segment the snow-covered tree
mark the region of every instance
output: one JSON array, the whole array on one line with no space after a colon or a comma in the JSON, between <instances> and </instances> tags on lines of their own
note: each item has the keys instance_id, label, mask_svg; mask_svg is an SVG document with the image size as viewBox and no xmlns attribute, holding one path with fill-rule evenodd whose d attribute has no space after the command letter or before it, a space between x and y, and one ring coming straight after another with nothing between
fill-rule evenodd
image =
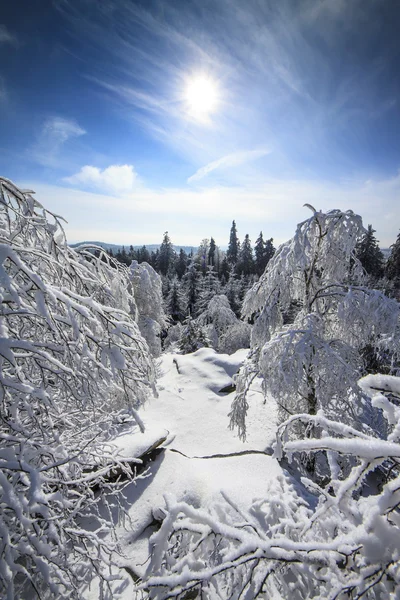
<instances>
[{"instance_id":1,"label":"snow-covered tree","mask_svg":"<svg viewBox=\"0 0 400 600\"><path fill-rule=\"evenodd\" d=\"M221 286L218 278L213 266L209 264L206 271L206 275L202 279L200 283L199 292L198 298L195 307L195 315L197 316L206 309L210 301L215 295L220 293Z\"/></svg>"},{"instance_id":2,"label":"snow-covered tree","mask_svg":"<svg viewBox=\"0 0 400 600\"><path fill-rule=\"evenodd\" d=\"M173 245L169 236L168 232L165 232L163 238L162 244L161 244L157 261L158 263L158 269L160 273L164 276L166 276L171 267L174 265L176 258L176 254L174 250Z\"/></svg>"},{"instance_id":3,"label":"snow-covered tree","mask_svg":"<svg viewBox=\"0 0 400 600\"><path fill-rule=\"evenodd\" d=\"M175 270L178 277L181 280L186 271L188 263L188 257L186 253L183 249L184 248L180 248L179 254L175 265Z\"/></svg>"},{"instance_id":4,"label":"snow-covered tree","mask_svg":"<svg viewBox=\"0 0 400 600\"><path fill-rule=\"evenodd\" d=\"M226 284L223 289L224 294L225 294L229 301L231 308L236 315L236 316L240 316L241 308L242 303L240 298L241 292L241 288L240 281L237 279L234 268L232 268L229 273L229 278Z\"/></svg>"},{"instance_id":5,"label":"snow-covered tree","mask_svg":"<svg viewBox=\"0 0 400 600\"><path fill-rule=\"evenodd\" d=\"M203 347L210 347L211 343L203 327L202 327L189 315L182 325L181 336L177 344L180 351L184 354L192 353Z\"/></svg>"},{"instance_id":6,"label":"snow-covered tree","mask_svg":"<svg viewBox=\"0 0 400 600\"><path fill-rule=\"evenodd\" d=\"M210 244L209 240L205 238L201 243L197 250L194 260L198 263L200 272L204 275L206 274L207 270L208 263L208 259Z\"/></svg>"},{"instance_id":7,"label":"snow-covered tree","mask_svg":"<svg viewBox=\"0 0 400 600\"><path fill-rule=\"evenodd\" d=\"M238 259L240 248L240 242L237 233L236 224L233 220L230 232L230 237L227 252L226 254L227 260L230 266L236 266Z\"/></svg>"},{"instance_id":8,"label":"snow-covered tree","mask_svg":"<svg viewBox=\"0 0 400 600\"><path fill-rule=\"evenodd\" d=\"M196 304L199 298L201 281L201 276L198 269L198 265L193 259L189 264L188 268L185 274L182 279L183 285L183 291L185 295L186 300L186 304L187 310L190 315L194 315L196 308Z\"/></svg>"},{"instance_id":9,"label":"snow-covered tree","mask_svg":"<svg viewBox=\"0 0 400 600\"><path fill-rule=\"evenodd\" d=\"M394 279L400 282L400 233L399 233L395 243L391 247L391 253L387 262L386 269L386 274L389 279Z\"/></svg>"},{"instance_id":10,"label":"snow-covered tree","mask_svg":"<svg viewBox=\"0 0 400 600\"><path fill-rule=\"evenodd\" d=\"M265 389L270 391L283 411L283 418L298 412L314 413L323 406L334 417L340 413L343 419L353 423L358 420L361 403L356 401L360 396L356 383L359 376L369 369L366 360L386 361L385 368L389 368L399 349L399 305L380 292L355 284L363 282L363 269L355 254L356 243L364 231L360 217L349 211L334 210L327 213L315 212L311 218L298 225L295 236L280 247L271 260L265 273L246 295L243 307L243 316L256 318L252 333L252 357L242 370L231 415L233 424L237 425L241 434L245 434L246 395L249 383L258 373L263 377ZM283 328L283 316L294 301L299 302L300 309L293 323ZM353 390L353 396L349 401L349 390Z\"/></svg>"},{"instance_id":11,"label":"snow-covered tree","mask_svg":"<svg viewBox=\"0 0 400 600\"><path fill-rule=\"evenodd\" d=\"M397 597L400 587L400 523L399 512L400 468L400 378L379 375L365 377L360 384L376 408L381 410L388 423L387 439L379 439L367 431L361 431L327 418L322 411L313 416L306 414L293 416L279 428L275 457L301 452L326 454L329 477L324 489L305 477L300 483L284 474L271 483L267 497L256 499L250 507L236 504L225 494L207 510L167 496L161 528L151 538L153 551L142 588L150 589L153 599L172 597L196 597L196 593L206 600L277 598L284 600L365 598L371 600ZM320 435L304 439L293 439L287 431L300 420ZM343 457L352 466L343 469Z\"/></svg>"},{"instance_id":12,"label":"snow-covered tree","mask_svg":"<svg viewBox=\"0 0 400 600\"><path fill-rule=\"evenodd\" d=\"M237 267L237 272L241 275L248 276L254 273L254 264L253 251L251 246L251 242L248 234L246 234L239 251Z\"/></svg>"},{"instance_id":13,"label":"snow-covered tree","mask_svg":"<svg viewBox=\"0 0 400 600\"><path fill-rule=\"evenodd\" d=\"M161 277L156 272L148 263L142 263L140 264L136 261L132 261L130 268L130 278L133 286L134 294L138 311L138 322L139 328L143 336L146 340L154 357L158 357L161 353L161 331L167 327L166 316L163 308L162 287Z\"/></svg>"},{"instance_id":14,"label":"snow-covered tree","mask_svg":"<svg viewBox=\"0 0 400 600\"><path fill-rule=\"evenodd\" d=\"M115 428L113 414L122 408L141 424L135 409L145 400L154 380L154 368L147 346L134 320L136 308L127 269L104 255L100 259L85 245L75 251L67 246L60 218L49 213L28 192L19 190L11 181L0 178L0 386L1 390L0 447L0 523L1 539L0 596L9 599L27 597L82 598L80 585L96 572L107 579L115 544L103 537L110 525L97 509L99 496L94 493L94 486L107 488L105 477L117 466L127 471L108 442ZM90 514L90 530L84 527Z\"/></svg>"},{"instance_id":15,"label":"snow-covered tree","mask_svg":"<svg viewBox=\"0 0 400 600\"><path fill-rule=\"evenodd\" d=\"M383 276L383 271L384 257L378 245L378 242L374 236L375 230L373 230L372 225L368 225L368 229L356 247L356 255L367 273L376 280Z\"/></svg>"},{"instance_id":16,"label":"snow-covered tree","mask_svg":"<svg viewBox=\"0 0 400 600\"><path fill-rule=\"evenodd\" d=\"M174 323L181 322L185 319L186 315L186 301L184 295L182 291L180 282L177 277L172 280L170 290L166 302L166 309L169 315Z\"/></svg>"},{"instance_id":17,"label":"snow-covered tree","mask_svg":"<svg viewBox=\"0 0 400 600\"><path fill-rule=\"evenodd\" d=\"M272 257L275 251L273 244L273 239L271 238L265 242L263 238L263 234L261 231L260 234L256 241L254 249L255 255L255 271L257 275L261 276L263 273L269 261Z\"/></svg>"}]
</instances>

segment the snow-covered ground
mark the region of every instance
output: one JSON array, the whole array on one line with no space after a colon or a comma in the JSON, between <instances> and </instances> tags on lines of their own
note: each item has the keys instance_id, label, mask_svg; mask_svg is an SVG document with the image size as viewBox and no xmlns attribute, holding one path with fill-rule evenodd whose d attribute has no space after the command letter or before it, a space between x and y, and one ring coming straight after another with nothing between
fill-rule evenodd
<instances>
[{"instance_id":1,"label":"snow-covered ground","mask_svg":"<svg viewBox=\"0 0 400 600\"><path fill-rule=\"evenodd\" d=\"M211 349L205 348L189 355L164 354L160 360L158 385L159 397L151 400L141 411L141 416L147 428L144 435L135 428L135 433L124 433L116 442L125 455L139 456L145 446L149 447L160 438L167 437L162 447L148 467L148 477L137 480L125 489L125 506L130 517L117 529L124 556L120 564L140 576L144 573L149 555L149 538L154 530L154 515L163 507L165 493L204 508L224 493L240 506L248 507L253 499L266 497L270 484L283 472L277 461L270 456L276 429L276 410L273 401L265 403L259 384L256 380L249 394L248 433L246 442L242 442L235 431L230 430L228 414L235 392L223 393L219 391L232 384L234 376L247 354L247 350L240 350L233 355L220 355ZM134 598L133 581L127 570L122 569L124 581L115 587L115 597ZM85 598L98 598L98 590L94 582Z\"/></svg>"}]
</instances>

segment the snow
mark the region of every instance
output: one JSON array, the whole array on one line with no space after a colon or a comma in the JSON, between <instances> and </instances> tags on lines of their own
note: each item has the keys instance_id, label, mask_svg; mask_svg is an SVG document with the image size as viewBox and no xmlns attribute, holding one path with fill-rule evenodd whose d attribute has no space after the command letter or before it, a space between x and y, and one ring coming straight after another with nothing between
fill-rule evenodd
<instances>
[{"instance_id":1,"label":"snow","mask_svg":"<svg viewBox=\"0 0 400 600\"><path fill-rule=\"evenodd\" d=\"M217 354L213 349L203 348L190 355L164 354L159 367L161 375L158 380L159 398L150 400L140 413L145 424L159 425L169 430L171 435L175 436L172 447L190 456L203 456L212 454L238 452L250 449L264 451L269 448L275 439L276 425L276 406L272 402L265 408L260 379L256 381L249 394L248 437L246 443L240 441L235 431L230 431L228 415L234 395L218 392L223 388L233 383L233 377L246 357L249 350L240 350L232 355Z\"/></svg>"},{"instance_id":2,"label":"snow","mask_svg":"<svg viewBox=\"0 0 400 600\"><path fill-rule=\"evenodd\" d=\"M163 434L168 436L163 448L149 464L147 476L134 482L125 489L125 507L129 516L118 529L117 535L123 551L120 560L122 582L113 584L113 594L126 600L134 598L133 579L127 573L131 571L140 576L144 574L149 558L149 538L154 533L155 517L162 515L166 496L205 510L225 494L238 506L245 509L256 499L268 497L269 488L283 472L277 461L269 455L276 431L276 410L272 401L265 407L259 380L255 381L249 393L248 433L246 443L240 441L235 431L230 430L228 414L234 393L220 393L221 388L232 384L237 371L247 355L248 350L240 350L232 355L222 355L209 348L203 348L192 354L184 355L165 353L159 361L158 398L153 398L139 411L147 429L141 435L135 428L129 429L112 441L127 457L140 456L143 448L150 445ZM100 597L96 582L92 582L90 590L86 590L84 598L91 600Z\"/></svg>"}]
</instances>

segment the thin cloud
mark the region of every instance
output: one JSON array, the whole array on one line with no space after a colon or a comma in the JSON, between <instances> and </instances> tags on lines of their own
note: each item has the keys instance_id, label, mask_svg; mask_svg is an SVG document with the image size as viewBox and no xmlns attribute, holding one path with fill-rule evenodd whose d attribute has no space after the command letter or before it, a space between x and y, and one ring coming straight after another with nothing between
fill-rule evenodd
<instances>
[{"instance_id":1,"label":"thin cloud","mask_svg":"<svg viewBox=\"0 0 400 600\"><path fill-rule=\"evenodd\" d=\"M64 178L63 181L73 185L83 185L83 186L117 194L124 194L133 190L138 180L137 173L132 165L112 165L102 170L94 166L86 165L77 173L69 177Z\"/></svg>"},{"instance_id":2,"label":"thin cloud","mask_svg":"<svg viewBox=\"0 0 400 600\"><path fill-rule=\"evenodd\" d=\"M343 181L335 184L312 179L295 179L284 181L276 179L267 179L253 186L216 186L204 188L171 187L163 189L139 186L129 193L119 194L108 192L103 185L100 192L87 191L82 183L74 182L74 189L31 182L21 182L21 187L29 187L36 191L38 199L54 212L62 215L69 221L66 230L71 242L92 239L114 243L154 243L161 239L162 233L166 230L170 231L174 242L195 245L206 235L212 235L220 245L226 243L230 225L234 217L237 221L240 238L247 232L254 242L261 229L268 237L273 237L276 245L292 237L297 223L311 216L303 205L308 203L323 211L335 208L350 209L361 215L365 226L372 223L382 248L395 242L398 232L397 208L400 191L400 173L386 179L379 179Z\"/></svg>"},{"instance_id":3,"label":"thin cloud","mask_svg":"<svg viewBox=\"0 0 400 600\"><path fill-rule=\"evenodd\" d=\"M56 166L58 163L58 157L64 145L70 140L86 134L86 131L73 120L60 117L50 117L44 122L36 141L30 149L28 154L37 162L45 166Z\"/></svg>"},{"instance_id":4,"label":"thin cloud","mask_svg":"<svg viewBox=\"0 0 400 600\"><path fill-rule=\"evenodd\" d=\"M10 44L16 46L18 46L18 40L15 35L14 35L7 29L5 25L1 24L0 25L0 44L4 43L5 44Z\"/></svg>"},{"instance_id":5,"label":"thin cloud","mask_svg":"<svg viewBox=\"0 0 400 600\"><path fill-rule=\"evenodd\" d=\"M221 169L227 169L237 167L258 159L270 153L270 150L266 149L255 149L257 150L241 151L229 154L207 164L196 171L193 175L188 178L187 182L192 183L200 180L207 176L213 171Z\"/></svg>"}]
</instances>

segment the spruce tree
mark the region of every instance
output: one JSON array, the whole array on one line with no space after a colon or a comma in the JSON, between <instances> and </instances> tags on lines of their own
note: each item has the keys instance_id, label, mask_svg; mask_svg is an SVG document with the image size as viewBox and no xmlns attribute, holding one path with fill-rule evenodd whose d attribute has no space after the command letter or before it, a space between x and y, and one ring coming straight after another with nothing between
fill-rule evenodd
<instances>
[{"instance_id":1,"label":"spruce tree","mask_svg":"<svg viewBox=\"0 0 400 600\"><path fill-rule=\"evenodd\" d=\"M200 267L200 269L203 275L205 275L207 271L208 257L210 244L208 239L203 239L199 247L198 248L196 255L196 260L198 263Z\"/></svg>"},{"instance_id":2,"label":"spruce tree","mask_svg":"<svg viewBox=\"0 0 400 600\"><path fill-rule=\"evenodd\" d=\"M221 281L228 281L229 278L230 268L226 255L225 255L221 262L219 274Z\"/></svg>"},{"instance_id":3,"label":"spruce tree","mask_svg":"<svg viewBox=\"0 0 400 600\"><path fill-rule=\"evenodd\" d=\"M374 234L376 230L373 230L372 225L368 225L368 229L357 246L356 249L356 255L366 272L374 278L379 279L383 274L383 264L384 258Z\"/></svg>"},{"instance_id":4,"label":"spruce tree","mask_svg":"<svg viewBox=\"0 0 400 600\"><path fill-rule=\"evenodd\" d=\"M240 289L240 284L236 277L235 271L233 267L230 272L228 281L223 291L229 301L232 310L239 318L241 310Z\"/></svg>"},{"instance_id":5,"label":"spruce tree","mask_svg":"<svg viewBox=\"0 0 400 600\"><path fill-rule=\"evenodd\" d=\"M186 253L183 249L184 248L180 248L179 255L175 265L175 270L177 275L179 279L183 279L182 278L186 271L188 263L188 257Z\"/></svg>"},{"instance_id":6,"label":"spruce tree","mask_svg":"<svg viewBox=\"0 0 400 600\"><path fill-rule=\"evenodd\" d=\"M220 283L212 265L207 266L207 275L203 278L200 292L195 307L195 316L197 316L206 309L211 299L216 295L220 294L220 290L221 288Z\"/></svg>"},{"instance_id":7,"label":"spruce tree","mask_svg":"<svg viewBox=\"0 0 400 600\"><path fill-rule=\"evenodd\" d=\"M211 237L209 246L208 255L208 264L211 265L215 267L215 261L216 255L215 257L216 249L216 245L215 241L213 237Z\"/></svg>"},{"instance_id":8,"label":"spruce tree","mask_svg":"<svg viewBox=\"0 0 400 600\"><path fill-rule=\"evenodd\" d=\"M386 274L389 279L393 279L400 280L400 233L399 233L396 241L391 247L391 253L386 266Z\"/></svg>"},{"instance_id":9,"label":"spruce tree","mask_svg":"<svg viewBox=\"0 0 400 600\"><path fill-rule=\"evenodd\" d=\"M149 264L150 264L151 257L149 252L145 245L143 245L137 252L138 258L139 259L137 259L139 263L146 262Z\"/></svg>"},{"instance_id":10,"label":"spruce tree","mask_svg":"<svg viewBox=\"0 0 400 600\"><path fill-rule=\"evenodd\" d=\"M188 268L182 279L183 283L183 291L185 295L187 311L191 316L194 313L196 304L198 300L200 289L200 284L201 276L198 270L198 265L193 259L189 264Z\"/></svg>"},{"instance_id":11,"label":"spruce tree","mask_svg":"<svg viewBox=\"0 0 400 600\"><path fill-rule=\"evenodd\" d=\"M164 233L163 241L160 247L158 259L158 269L161 274L165 276L167 275L167 273L175 258L175 254L172 243L168 234L168 231Z\"/></svg>"},{"instance_id":12,"label":"spruce tree","mask_svg":"<svg viewBox=\"0 0 400 600\"><path fill-rule=\"evenodd\" d=\"M266 267L269 261L275 253L275 249L273 245L273 240L271 237L268 241L264 241L262 231L256 241L254 251L255 249L255 271L257 275L261 276L265 270Z\"/></svg>"},{"instance_id":13,"label":"spruce tree","mask_svg":"<svg viewBox=\"0 0 400 600\"><path fill-rule=\"evenodd\" d=\"M240 275L248 276L254 273L254 266L253 251L251 246L251 242L248 234L246 234L241 246L238 258L238 263L237 270Z\"/></svg>"},{"instance_id":14,"label":"spruce tree","mask_svg":"<svg viewBox=\"0 0 400 600\"><path fill-rule=\"evenodd\" d=\"M166 307L167 311L171 318L174 324L181 322L185 319L186 315L186 304L184 296L182 291L180 282L176 276L172 281L166 302Z\"/></svg>"},{"instance_id":15,"label":"spruce tree","mask_svg":"<svg viewBox=\"0 0 400 600\"><path fill-rule=\"evenodd\" d=\"M233 220L230 232L230 236L228 248L226 256L227 256L227 260L230 265L236 266L238 259L240 248L240 244L237 233L235 220Z\"/></svg>"},{"instance_id":16,"label":"spruce tree","mask_svg":"<svg viewBox=\"0 0 400 600\"><path fill-rule=\"evenodd\" d=\"M210 347L210 342L204 330L189 316L185 321L183 325L183 329L182 336L178 343L179 348L183 354L191 353L203 347Z\"/></svg>"}]
</instances>

